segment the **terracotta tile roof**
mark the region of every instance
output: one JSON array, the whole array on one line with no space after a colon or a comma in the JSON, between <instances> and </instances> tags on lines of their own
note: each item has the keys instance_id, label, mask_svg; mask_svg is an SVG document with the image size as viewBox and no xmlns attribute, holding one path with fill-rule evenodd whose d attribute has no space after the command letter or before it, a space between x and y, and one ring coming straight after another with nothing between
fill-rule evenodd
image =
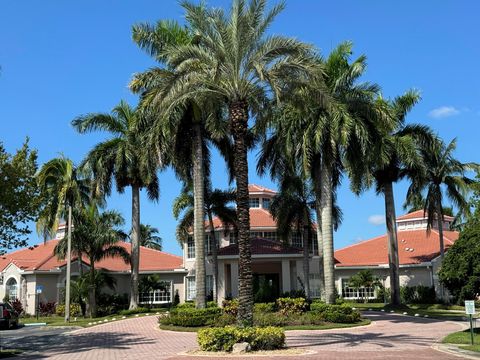
<instances>
[{"instance_id":1,"label":"terracotta tile roof","mask_svg":"<svg viewBox=\"0 0 480 360\"><path fill-rule=\"evenodd\" d=\"M249 183L248 188L249 193L265 193L274 195L278 193L275 191L259 185L254 184L250 184Z\"/></svg>"},{"instance_id":2,"label":"terracotta tile roof","mask_svg":"<svg viewBox=\"0 0 480 360\"><path fill-rule=\"evenodd\" d=\"M27 248L15 251L0 257L0 272L11 263L23 270L33 270L50 271L66 265L66 261L57 259L52 253L59 240L52 240ZM182 268L182 257L177 256L172 254L143 247L140 247L140 272L157 271L165 271ZM130 271L130 265L125 263L121 258L107 258L95 264L96 268L102 268L109 271ZM117 243L129 252L131 247L130 243L122 242ZM88 264L88 259L83 258L83 261Z\"/></svg>"},{"instance_id":3,"label":"terracotta tile roof","mask_svg":"<svg viewBox=\"0 0 480 360\"><path fill-rule=\"evenodd\" d=\"M251 240L251 251L252 255L291 254L302 254L302 249L290 246L284 246L281 242L266 239L256 238ZM219 249L218 256L233 255L238 255L238 244L233 244Z\"/></svg>"},{"instance_id":4,"label":"terracotta tile roof","mask_svg":"<svg viewBox=\"0 0 480 360\"><path fill-rule=\"evenodd\" d=\"M427 218L428 214L426 212L425 214L423 210L419 210L397 217L397 220L402 220L419 219ZM454 218L450 216L446 215L444 215L444 219L447 220L453 220Z\"/></svg>"},{"instance_id":5,"label":"terracotta tile roof","mask_svg":"<svg viewBox=\"0 0 480 360\"><path fill-rule=\"evenodd\" d=\"M428 262L439 256L439 236L437 230L432 230L428 237L425 229L420 230L407 230L398 232L398 244L400 265L417 264L424 262ZM387 247L388 243L387 234L352 245L335 251L336 267L351 266L370 266L388 264L388 252ZM444 231L444 240L445 248L448 249L458 238L459 233L454 231Z\"/></svg>"}]
</instances>

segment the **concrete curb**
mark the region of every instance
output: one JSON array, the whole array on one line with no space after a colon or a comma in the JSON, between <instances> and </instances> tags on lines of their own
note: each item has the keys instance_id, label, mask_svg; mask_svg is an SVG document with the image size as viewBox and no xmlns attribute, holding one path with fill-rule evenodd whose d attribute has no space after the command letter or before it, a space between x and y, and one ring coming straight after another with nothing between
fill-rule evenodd
<instances>
[{"instance_id":1,"label":"concrete curb","mask_svg":"<svg viewBox=\"0 0 480 360\"><path fill-rule=\"evenodd\" d=\"M432 345L432 349L442 352L454 355L463 358L476 360L480 359L480 353L475 352L459 348L459 346L454 344L441 344L440 343Z\"/></svg>"}]
</instances>

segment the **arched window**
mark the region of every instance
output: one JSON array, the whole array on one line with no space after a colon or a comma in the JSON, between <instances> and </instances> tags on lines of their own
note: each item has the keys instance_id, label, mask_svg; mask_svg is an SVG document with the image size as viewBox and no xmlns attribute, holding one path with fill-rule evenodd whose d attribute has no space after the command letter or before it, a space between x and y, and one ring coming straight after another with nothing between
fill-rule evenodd
<instances>
[{"instance_id":1,"label":"arched window","mask_svg":"<svg viewBox=\"0 0 480 360\"><path fill-rule=\"evenodd\" d=\"M13 301L17 299L18 297L18 286L17 282L15 278L9 278L6 284L6 294L8 297L9 301Z\"/></svg>"}]
</instances>

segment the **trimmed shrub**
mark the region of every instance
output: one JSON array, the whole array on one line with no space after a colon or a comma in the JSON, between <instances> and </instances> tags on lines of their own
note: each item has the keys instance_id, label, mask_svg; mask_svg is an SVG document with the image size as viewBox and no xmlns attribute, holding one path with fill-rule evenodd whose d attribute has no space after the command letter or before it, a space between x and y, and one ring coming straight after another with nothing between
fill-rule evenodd
<instances>
[{"instance_id":1,"label":"trimmed shrub","mask_svg":"<svg viewBox=\"0 0 480 360\"><path fill-rule=\"evenodd\" d=\"M401 287L400 292L401 298L401 302L405 304L428 304L436 302L436 295L434 287L430 287L420 285L416 286L411 286L413 287L405 286Z\"/></svg>"},{"instance_id":2,"label":"trimmed shrub","mask_svg":"<svg viewBox=\"0 0 480 360\"><path fill-rule=\"evenodd\" d=\"M81 308L79 304L73 303L71 304L70 305L70 316L76 317L77 316L81 315ZM58 316L65 316L65 304L60 304L56 306L56 310L55 311Z\"/></svg>"},{"instance_id":3,"label":"trimmed shrub","mask_svg":"<svg viewBox=\"0 0 480 360\"><path fill-rule=\"evenodd\" d=\"M222 303L223 312L226 314L232 315L236 317L238 312L238 299L233 299L231 300L224 300Z\"/></svg>"},{"instance_id":4,"label":"trimmed shrub","mask_svg":"<svg viewBox=\"0 0 480 360\"><path fill-rule=\"evenodd\" d=\"M201 350L208 351L231 351L234 344L240 342L248 342L251 346L253 350L272 350L282 348L285 343L285 334L283 329L274 327L256 328L238 328L231 326L227 326L222 328L210 328L200 330L197 335L197 340Z\"/></svg>"},{"instance_id":5,"label":"trimmed shrub","mask_svg":"<svg viewBox=\"0 0 480 360\"><path fill-rule=\"evenodd\" d=\"M176 305L175 309L176 308L178 309L191 308L195 308L195 303L190 301L189 301Z\"/></svg>"},{"instance_id":6,"label":"trimmed shrub","mask_svg":"<svg viewBox=\"0 0 480 360\"><path fill-rule=\"evenodd\" d=\"M304 298L279 298L276 302L278 310L282 315L298 314L303 313L307 310L308 304Z\"/></svg>"},{"instance_id":7,"label":"trimmed shrub","mask_svg":"<svg viewBox=\"0 0 480 360\"><path fill-rule=\"evenodd\" d=\"M269 313L275 312L276 310L276 304L273 302L269 302L271 303L258 303L254 304L254 312Z\"/></svg>"},{"instance_id":8,"label":"trimmed shrub","mask_svg":"<svg viewBox=\"0 0 480 360\"><path fill-rule=\"evenodd\" d=\"M214 326L217 327L222 327L235 324L236 321L236 317L232 315L228 314L223 314L218 317L215 320Z\"/></svg>"},{"instance_id":9,"label":"trimmed shrub","mask_svg":"<svg viewBox=\"0 0 480 360\"><path fill-rule=\"evenodd\" d=\"M146 313L147 313L153 310L150 309L145 307L139 307L135 309L125 310L120 311L119 314L122 315L126 316L135 314Z\"/></svg>"},{"instance_id":10,"label":"trimmed shrub","mask_svg":"<svg viewBox=\"0 0 480 360\"><path fill-rule=\"evenodd\" d=\"M221 317L221 309L217 307L213 307L209 308L202 309L190 308L173 309L170 314L164 317L160 318L159 322L163 325L169 325L187 327L194 327L209 326L214 324L217 318Z\"/></svg>"},{"instance_id":11,"label":"trimmed shrub","mask_svg":"<svg viewBox=\"0 0 480 360\"><path fill-rule=\"evenodd\" d=\"M206 305L207 308L217 308L218 306L216 302L214 301L208 301Z\"/></svg>"},{"instance_id":12,"label":"trimmed shrub","mask_svg":"<svg viewBox=\"0 0 480 360\"><path fill-rule=\"evenodd\" d=\"M318 319L322 319L323 321L335 323L354 323L360 321L361 317L359 312L346 304L338 305L331 305L320 302L313 302L310 306L311 313Z\"/></svg>"},{"instance_id":13,"label":"trimmed shrub","mask_svg":"<svg viewBox=\"0 0 480 360\"><path fill-rule=\"evenodd\" d=\"M292 317L279 315L278 313L266 313L256 312L253 316L254 325L259 327L276 326L282 327L288 324L291 318Z\"/></svg>"}]
</instances>

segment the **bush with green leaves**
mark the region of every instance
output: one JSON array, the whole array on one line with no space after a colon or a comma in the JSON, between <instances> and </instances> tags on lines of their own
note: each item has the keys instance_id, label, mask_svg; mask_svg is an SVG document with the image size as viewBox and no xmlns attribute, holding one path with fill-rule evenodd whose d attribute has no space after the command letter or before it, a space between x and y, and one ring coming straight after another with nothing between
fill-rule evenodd
<instances>
[{"instance_id":1,"label":"bush with green leaves","mask_svg":"<svg viewBox=\"0 0 480 360\"><path fill-rule=\"evenodd\" d=\"M254 304L254 312L257 313L271 313L276 311L276 303L272 302L268 303L258 303Z\"/></svg>"},{"instance_id":2,"label":"bush with green leaves","mask_svg":"<svg viewBox=\"0 0 480 360\"><path fill-rule=\"evenodd\" d=\"M135 314L146 313L147 313L153 310L150 309L145 307L139 307L135 309L129 309L120 311L119 314L122 315L126 316Z\"/></svg>"},{"instance_id":3,"label":"bush with green leaves","mask_svg":"<svg viewBox=\"0 0 480 360\"><path fill-rule=\"evenodd\" d=\"M237 316L239 303L238 304L238 299L233 299L231 300L224 300L222 303L223 312L230 315Z\"/></svg>"},{"instance_id":4,"label":"bush with green leaves","mask_svg":"<svg viewBox=\"0 0 480 360\"><path fill-rule=\"evenodd\" d=\"M186 301L188 302L181 303L175 306L176 309L191 308L195 308L195 303L190 301Z\"/></svg>"},{"instance_id":5,"label":"bush with green leaves","mask_svg":"<svg viewBox=\"0 0 480 360\"><path fill-rule=\"evenodd\" d=\"M332 305L321 302L315 301L310 306L310 312L314 314L317 318L322 320L326 322L339 323L354 323L360 321L361 317L360 313L347 304L335 305L337 304Z\"/></svg>"},{"instance_id":6,"label":"bush with green leaves","mask_svg":"<svg viewBox=\"0 0 480 360\"><path fill-rule=\"evenodd\" d=\"M430 304L436 302L436 295L434 287L430 287L419 285L415 286L405 286L401 287L400 292L401 296L401 300L403 304Z\"/></svg>"},{"instance_id":7,"label":"bush with green leaves","mask_svg":"<svg viewBox=\"0 0 480 360\"><path fill-rule=\"evenodd\" d=\"M185 307L187 308L180 308L172 309L168 315L163 317L159 319L160 325L165 325L187 327L193 327L210 326L214 324L217 319L222 315L222 310L217 307L213 307L202 309L191 308Z\"/></svg>"},{"instance_id":8,"label":"bush with green leaves","mask_svg":"<svg viewBox=\"0 0 480 360\"><path fill-rule=\"evenodd\" d=\"M71 317L75 317L81 315L81 308L79 304L73 303L71 304L70 305L70 315ZM56 307L56 314L59 316L65 316L65 304L58 304Z\"/></svg>"},{"instance_id":9,"label":"bush with green leaves","mask_svg":"<svg viewBox=\"0 0 480 360\"><path fill-rule=\"evenodd\" d=\"M276 303L279 313L283 315L298 314L304 313L308 308L308 304L305 298L278 298Z\"/></svg>"},{"instance_id":10,"label":"bush with green leaves","mask_svg":"<svg viewBox=\"0 0 480 360\"><path fill-rule=\"evenodd\" d=\"M221 328L217 327L213 328L201 329L197 335L197 340L201 350L206 351L212 351L216 352L221 351L231 351L235 343L244 342L248 342L253 350L271 350L283 348L285 344L285 334L283 329L276 327L254 328L238 328L231 326L227 326Z\"/></svg>"}]
</instances>

